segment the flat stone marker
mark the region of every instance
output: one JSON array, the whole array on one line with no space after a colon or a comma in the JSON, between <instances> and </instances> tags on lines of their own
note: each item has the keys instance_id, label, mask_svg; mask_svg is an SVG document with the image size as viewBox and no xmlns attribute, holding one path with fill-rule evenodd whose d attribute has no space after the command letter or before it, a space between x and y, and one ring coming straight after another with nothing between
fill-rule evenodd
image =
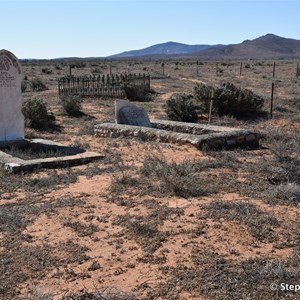
<instances>
[{"instance_id":1,"label":"flat stone marker","mask_svg":"<svg viewBox=\"0 0 300 300\"><path fill-rule=\"evenodd\" d=\"M17 58L10 52L6 50L0 50L0 141L10 141L24 139L24 118L22 113L21 90L22 73L21 66Z\"/></svg>"},{"instance_id":2,"label":"flat stone marker","mask_svg":"<svg viewBox=\"0 0 300 300\"><path fill-rule=\"evenodd\" d=\"M116 123L119 124L148 127L152 127L147 113L143 107L140 107L133 104L128 101L124 100L115 100L115 109Z\"/></svg>"}]
</instances>

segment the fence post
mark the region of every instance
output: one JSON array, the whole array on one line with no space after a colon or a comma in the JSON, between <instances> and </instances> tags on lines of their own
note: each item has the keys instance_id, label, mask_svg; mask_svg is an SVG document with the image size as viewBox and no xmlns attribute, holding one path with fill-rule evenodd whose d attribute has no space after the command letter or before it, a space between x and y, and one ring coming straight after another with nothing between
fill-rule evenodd
<instances>
[{"instance_id":1,"label":"fence post","mask_svg":"<svg viewBox=\"0 0 300 300\"><path fill-rule=\"evenodd\" d=\"M270 110L270 116L271 120L273 116L273 104L274 90L275 85L273 81L272 83L271 95Z\"/></svg>"},{"instance_id":2,"label":"fence post","mask_svg":"<svg viewBox=\"0 0 300 300\"><path fill-rule=\"evenodd\" d=\"M209 113L208 124L212 123L211 122L212 110L213 104L214 90L212 90L210 94L210 102Z\"/></svg>"},{"instance_id":3,"label":"fence post","mask_svg":"<svg viewBox=\"0 0 300 300\"><path fill-rule=\"evenodd\" d=\"M197 64L196 68L197 78L199 75L198 67L199 65L199 61L197 59L196 66Z\"/></svg>"},{"instance_id":4,"label":"fence post","mask_svg":"<svg viewBox=\"0 0 300 300\"><path fill-rule=\"evenodd\" d=\"M66 95L70 95L71 85L71 77L69 77L67 82L68 84L68 94Z\"/></svg>"},{"instance_id":5,"label":"fence post","mask_svg":"<svg viewBox=\"0 0 300 300\"><path fill-rule=\"evenodd\" d=\"M241 61L240 66L240 76L242 76L242 67L243 65Z\"/></svg>"},{"instance_id":6,"label":"fence post","mask_svg":"<svg viewBox=\"0 0 300 300\"><path fill-rule=\"evenodd\" d=\"M296 75L297 79L300 75L299 62L297 64Z\"/></svg>"},{"instance_id":7,"label":"fence post","mask_svg":"<svg viewBox=\"0 0 300 300\"><path fill-rule=\"evenodd\" d=\"M272 85L271 94L270 110L270 117L272 120L273 114L273 106L274 90L275 84L273 80ZM275 65L276 65L274 61L273 68L273 79L275 78Z\"/></svg>"},{"instance_id":8,"label":"fence post","mask_svg":"<svg viewBox=\"0 0 300 300\"><path fill-rule=\"evenodd\" d=\"M165 64L163 63L161 64L163 72L163 77L165 75L164 68Z\"/></svg>"},{"instance_id":9,"label":"fence post","mask_svg":"<svg viewBox=\"0 0 300 300\"><path fill-rule=\"evenodd\" d=\"M58 81L58 90L60 96L61 94L61 84L59 79Z\"/></svg>"},{"instance_id":10,"label":"fence post","mask_svg":"<svg viewBox=\"0 0 300 300\"><path fill-rule=\"evenodd\" d=\"M218 75L219 69L218 63L216 63L216 75Z\"/></svg>"}]
</instances>

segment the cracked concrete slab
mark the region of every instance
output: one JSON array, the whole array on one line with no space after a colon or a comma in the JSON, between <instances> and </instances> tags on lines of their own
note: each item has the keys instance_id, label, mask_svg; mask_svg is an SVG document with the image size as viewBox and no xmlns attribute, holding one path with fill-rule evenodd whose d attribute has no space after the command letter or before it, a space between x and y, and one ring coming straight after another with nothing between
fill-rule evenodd
<instances>
[{"instance_id":1,"label":"cracked concrete slab","mask_svg":"<svg viewBox=\"0 0 300 300\"><path fill-rule=\"evenodd\" d=\"M15 173L26 171L31 171L35 169L42 168L50 168L63 167L75 165L84 164L96 160L104 158L104 156L98 153L94 152L87 151L74 147L67 146L62 144L47 140L41 139L35 139L29 140L26 139L22 140L13 141L5 142L0 142L0 165L4 165L4 168L10 172ZM28 149L40 149L43 151L52 151L53 149L60 150L57 152L58 156L49 157L41 158L23 159L12 155L7 153L5 149L13 146L19 149L25 148ZM58 152L63 150L63 155L59 156L62 152Z\"/></svg>"}]
</instances>

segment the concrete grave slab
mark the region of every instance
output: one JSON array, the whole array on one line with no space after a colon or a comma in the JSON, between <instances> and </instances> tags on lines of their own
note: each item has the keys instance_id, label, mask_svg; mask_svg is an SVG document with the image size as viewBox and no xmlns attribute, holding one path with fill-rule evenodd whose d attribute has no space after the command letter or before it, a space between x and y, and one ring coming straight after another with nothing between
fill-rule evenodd
<instances>
[{"instance_id":1,"label":"concrete grave slab","mask_svg":"<svg viewBox=\"0 0 300 300\"><path fill-rule=\"evenodd\" d=\"M90 152L74 147L67 146L62 144L42 139L34 139L30 140L24 139L24 140L9 142L0 142L0 165L4 166L4 168L10 172L15 173L26 171L31 171L38 168L49 168L62 167L83 164L96 160L104 158L104 156L94 152ZM15 153L19 151L26 153L26 150L30 152L33 157L28 159L17 157ZM38 156L43 153L47 154L48 151L51 155L50 157L36 158L34 156ZM15 154L13 156L10 152Z\"/></svg>"}]
</instances>

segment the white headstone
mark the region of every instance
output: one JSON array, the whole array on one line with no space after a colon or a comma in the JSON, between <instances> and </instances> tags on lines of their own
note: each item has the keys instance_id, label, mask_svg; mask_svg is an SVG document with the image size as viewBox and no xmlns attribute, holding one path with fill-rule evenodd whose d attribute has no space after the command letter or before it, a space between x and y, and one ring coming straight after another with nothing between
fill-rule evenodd
<instances>
[{"instance_id":1,"label":"white headstone","mask_svg":"<svg viewBox=\"0 0 300 300\"><path fill-rule=\"evenodd\" d=\"M10 52L6 50L0 50L0 141L10 141L15 140L24 139L24 118L22 113L21 90L22 73L21 66L17 58Z\"/></svg>"},{"instance_id":2,"label":"white headstone","mask_svg":"<svg viewBox=\"0 0 300 300\"><path fill-rule=\"evenodd\" d=\"M131 125L135 126L152 127L147 113L144 108L133 104L128 101L124 100L115 100L115 117L116 123L121 124Z\"/></svg>"}]
</instances>

